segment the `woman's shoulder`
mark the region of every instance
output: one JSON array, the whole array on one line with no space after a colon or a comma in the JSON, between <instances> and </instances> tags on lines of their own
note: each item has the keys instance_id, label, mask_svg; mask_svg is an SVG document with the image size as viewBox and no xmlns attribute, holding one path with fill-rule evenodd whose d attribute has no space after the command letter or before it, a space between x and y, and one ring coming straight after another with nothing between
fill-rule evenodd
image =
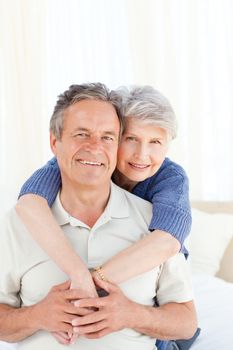
<instances>
[{"instance_id":1,"label":"woman's shoulder","mask_svg":"<svg viewBox=\"0 0 233 350\"><path fill-rule=\"evenodd\" d=\"M167 196L173 195L173 197L185 195L189 192L189 182L188 177L183 167L168 158L166 158L158 171L153 176L148 179L147 186L147 191L152 199L155 194L159 194L166 197Z\"/></svg>"},{"instance_id":2,"label":"woman's shoulder","mask_svg":"<svg viewBox=\"0 0 233 350\"><path fill-rule=\"evenodd\" d=\"M189 190L189 183L187 175L184 169L178 164L166 157L158 171L155 174L141 182L136 185L133 191L133 193L143 198L152 202L156 194L156 199L159 196L165 198L169 197L169 199L171 194L176 201L181 196L188 194Z\"/></svg>"},{"instance_id":3,"label":"woman's shoulder","mask_svg":"<svg viewBox=\"0 0 233 350\"><path fill-rule=\"evenodd\" d=\"M173 161L168 158L165 158L165 159L158 171L151 177L154 179L158 178L156 177L166 176L170 177L175 176L179 176L183 178L187 178L187 175L183 167L177 163Z\"/></svg>"}]
</instances>

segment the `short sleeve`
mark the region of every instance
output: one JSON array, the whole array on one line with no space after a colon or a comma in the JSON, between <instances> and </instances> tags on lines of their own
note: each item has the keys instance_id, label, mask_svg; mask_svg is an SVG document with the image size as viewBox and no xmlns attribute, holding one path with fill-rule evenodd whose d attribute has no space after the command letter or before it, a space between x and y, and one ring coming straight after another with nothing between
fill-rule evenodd
<instances>
[{"instance_id":1,"label":"short sleeve","mask_svg":"<svg viewBox=\"0 0 233 350\"><path fill-rule=\"evenodd\" d=\"M163 264L158 281L157 289L156 294L156 298L159 305L168 304L166 303L174 302L181 303L193 300L193 290L190 271L189 270L189 266L183 254L179 253L169 259Z\"/></svg>"},{"instance_id":2,"label":"short sleeve","mask_svg":"<svg viewBox=\"0 0 233 350\"><path fill-rule=\"evenodd\" d=\"M40 196L46 199L50 208L55 200L56 196L60 189L61 185L61 179L60 170L56 158L52 158L46 165L39 169L35 171L32 175L23 185L20 191L19 198L26 194L35 194Z\"/></svg>"},{"instance_id":3,"label":"short sleeve","mask_svg":"<svg viewBox=\"0 0 233 350\"><path fill-rule=\"evenodd\" d=\"M0 248L1 246L0 261L1 276L0 281L0 303L9 305L13 307L20 307L21 301L19 296L20 286L20 279L17 273L17 268L16 263L15 265L16 260L14 255L10 253L11 249L14 245L11 234L11 228L6 217L0 221L0 228L1 226L0 235Z\"/></svg>"}]
</instances>

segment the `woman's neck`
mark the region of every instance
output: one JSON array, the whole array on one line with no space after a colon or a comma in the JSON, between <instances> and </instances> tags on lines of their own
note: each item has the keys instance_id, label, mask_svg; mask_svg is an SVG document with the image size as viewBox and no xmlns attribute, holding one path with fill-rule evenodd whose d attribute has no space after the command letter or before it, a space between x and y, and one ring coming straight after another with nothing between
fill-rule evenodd
<instances>
[{"instance_id":1,"label":"woman's neck","mask_svg":"<svg viewBox=\"0 0 233 350\"><path fill-rule=\"evenodd\" d=\"M132 192L133 188L137 185L138 182L134 181L131 180L124 175L117 169L116 169L113 174L112 178L115 184L126 190L130 192Z\"/></svg>"}]
</instances>

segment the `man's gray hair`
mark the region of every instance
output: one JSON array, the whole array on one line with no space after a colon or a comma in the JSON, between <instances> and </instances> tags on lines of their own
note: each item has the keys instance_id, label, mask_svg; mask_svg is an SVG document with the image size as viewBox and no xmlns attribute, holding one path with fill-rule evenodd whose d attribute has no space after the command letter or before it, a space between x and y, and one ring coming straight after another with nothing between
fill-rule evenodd
<instances>
[{"instance_id":1,"label":"man's gray hair","mask_svg":"<svg viewBox=\"0 0 233 350\"><path fill-rule=\"evenodd\" d=\"M141 120L145 121L146 123L153 124L157 126L166 130L170 138L173 139L176 137L177 130L177 126L176 117L172 107L170 103L167 98L158 91L151 86L132 86L131 88L121 87L117 91L122 97L123 101L123 105L122 112L124 117L122 122L124 123L125 118L130 117Z\"/></svg>"},{"instance_id":2,"label":"man's gray hair","mask_svg":"<svg viewBox=\"0 0 233 350\"><path fill-rule=\"evenodd\" d=\"M114 91L107 88L104 84L100 83L85 83L87 84L75 85L71 85L68 90L58 96L58 99L53 112L52 116L50 120L50 130L55 137L59 140L61 140L62 136L64 116L64 112L68 107L77 102L84 100L95 100L107 102L111 104L115 108L120 124L120 128L122 131L122 115L121 110L122 104L122 100L121 96Z\"/></svg>"}]
</instances>

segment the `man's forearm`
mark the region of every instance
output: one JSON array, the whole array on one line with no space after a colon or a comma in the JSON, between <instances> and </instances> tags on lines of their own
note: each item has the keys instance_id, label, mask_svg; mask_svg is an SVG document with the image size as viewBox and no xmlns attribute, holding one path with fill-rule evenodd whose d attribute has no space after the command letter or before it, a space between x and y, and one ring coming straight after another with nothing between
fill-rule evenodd
<instances>
[{"instance_id":1,"label":"man's forearm","mask_svg":"<svg viewBox=\"0 0 233 350\"><path fill-rule=\"evenodd\" d=\"M91 313L92 311L84 309L80 310L74 305L73 301L83 297L78 290L70 289L70 281L62 283L51 288L51 289L44 299L31 306L19 308L15 308L4 304L0 304L0 340L11 342L16 342L22 340L40 330L48 332L61 332L72 333L73 329L72 324L72 320L77 317Z\"/></svg>"},{"instance_id":2,"label":"man's forearm","mask_svg":"<svg viewBox=\"0 0 233 350\"><path fill-rule=\"evenodd\" d=\"M187 339L192 337L197 327L197 323L196 314L193 302L189 302L185 303L169 303L159 307L150 307L137 304L134 305L134 317L133 322L130 328L132 328L139 332L150 336L155 338L164 339Z\"/></svg>"},{"instance_id":3,"label":"man's forearm","mask_svg":"<svg viewBox=\"0 0 233 350\"><path fill-rule=\"evenodd\" d=\"M89 315L73 319L72 324L74 326L73 331L78 333L80 336L84 335L89 338L95 339L120 330L126 328L133 329L139 332L155 338L164 339L188 339L195 333L197 326L196 314L194 305L192 301L181 303L170 303L157 307L143 305L128 299L123 293L119 287L106 281L96 279L96 284L101 288L107 291L109 295L102 298L95 298L83 299L75 302L75 305L82 308L93 308L98 310Z\"/></svg>"},{"instance_id":4,"label":"man's forearm","mask_svg":"<svg viewBox=\"0 0 233 350\"><path fill-rule=\"evenodd\" d=\"M0 304L0 340L11 342L17 342L22 340L36 332L37 330L33 323L33 319L32 314L33 306L30 307L16 308L4 304Z\"/></svg>"}]
</instances>

